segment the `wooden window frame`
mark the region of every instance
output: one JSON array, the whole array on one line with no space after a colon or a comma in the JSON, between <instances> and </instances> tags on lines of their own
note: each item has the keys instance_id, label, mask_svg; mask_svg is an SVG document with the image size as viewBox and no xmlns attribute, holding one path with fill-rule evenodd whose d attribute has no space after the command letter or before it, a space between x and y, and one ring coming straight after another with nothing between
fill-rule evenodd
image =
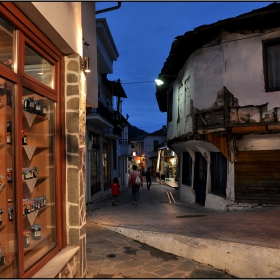
<instances>
[{"instance_id":1,"label":"wooden window frame","mask_svg":"<svg viewBox=\"0 0 280 280\"><path fill-rule=\"evenodd\" d=\"M226 197L227 179L227 159L220 151L219 153L215 152L211 152L211 193L217 195L224 197Z\"/></svg>"},{"instance_id":2,"label":"wooden window frame","mask_svg":"<svg viewBox=\"0 0 280 280\"><path fill-rule=\"evenodd\" d=\"M280 86L278 87L270 87L269 85L268 60L267 47L274 45L279 45L280 47L280 37L272 39L263 41L262 43L263 53L263 61L264 73L265 91L267 92L271 92L280 91ZM280 81L280 77L279 75L279 79ZM280 65L279 66L280 68Z\"/></svg>"},{"instance_id":3,"label":"wooden window frame","mask_svg":"<svg viewBox=\"0 0 280 280\"><path fill-rule=\"evenodd\" d=\"M186 185L191 186L192 182L192 169L193 165L191 156L190 156L189 152L183 152L182 157L182 184Z\"/></svg>"},{"instance_id":4,"label":"wooden window frame","mask_svg":"<svg viewBox=\"0 0 280 280\"><path fill-rule=\"evenodd\" d=\"M63 136L65 128L64 107L64 103L65 99L63 95L63 90L64 86L62 77L64 69L62 65L63 55L57 48L12 2L0 2L0 15L15 27L17 36L17 71L15 72L0 64L1 76L16 84L17 88L17 100L21 100L22 96L22 88L25 87L46 96L57 103L56 127L61 127L61 130L57 130L57 137L56 141L55 154L60 155L57 159L57 175L56 182L57 186L55 191L57 199L56 202L56 212L58 217L56 226L57 232L57 245L40 260L31 267L28 271L24 272L24 261L23 238L18 236L17 240L18 252L18 277L23 278L31 278L37 272L63 248L67 246L66 232L65 199L63 195L66 191L65 184L62 184L62 179L65 178L65 150L62 148L65 147L65 141ZM55 78L54 90L48 87L24 73L24 51L25 41L39 53L50 61L55 65ZM22 147L18 144L15 150L17 157L15 165L17 170L21 170L22 156ZM20 191L16 193L17 204L16 217L22 217L22 207L19 207L19 201L23 200L23 195ZM19 109L16 114L16 121L19 126L16 130L21 131L21 123L22 113ZM16 221L17 234L23 230L23 220L19 218ZM21 136L18 132L16 141L21 144ZM17 178L17 183L21 180ZM58 224L58 220L63 221Z\"/></svg>"}]
</instances>

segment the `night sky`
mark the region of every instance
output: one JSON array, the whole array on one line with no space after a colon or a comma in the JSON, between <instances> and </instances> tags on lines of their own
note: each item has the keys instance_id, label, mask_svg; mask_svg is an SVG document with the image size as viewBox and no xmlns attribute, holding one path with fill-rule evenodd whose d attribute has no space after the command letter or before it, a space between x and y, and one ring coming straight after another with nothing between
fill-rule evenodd
<instances>
[{"instance_id":1,"label":"night sky","mask_svg":"<svg viewBox=\"0 0 280 280\"><path fill-rule=\"evenodd\" d=\"M268 6L271 2L125 2L121 3L121 8L113 11L97 14L95 18L106 18L108 24L119 54L119 59L113 63L113 73L107 75L107 78L112 81L120 79L127 96L123 102L122 113L124 116L129 115L129 120L130 124L151 133L159 129L166 124L166 113L160 112L155 95L156 89L154 80L160 72L171 48L171 45L176 36L183 35L184 33L204 24L211 24L220 20L240 15L262 7ZM96 2L96 10L117 6L117 2Z\"/></svg>"}]
</instances>

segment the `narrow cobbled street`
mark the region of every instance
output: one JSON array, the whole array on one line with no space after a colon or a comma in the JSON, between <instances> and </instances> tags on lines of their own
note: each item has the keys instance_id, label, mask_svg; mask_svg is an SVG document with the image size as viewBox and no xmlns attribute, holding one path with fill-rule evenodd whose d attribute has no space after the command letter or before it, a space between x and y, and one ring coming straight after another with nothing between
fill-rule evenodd
<instances>
[{"instance_id":1,"label":"narrow cobbled street","mask_svg":"<svg viewBox=\"0 0 280 280\"><path fill-rule=\"evenodd\" d=\"M101 226L92 221L87 221L87 262L88 260L87 278L92 278L96 279L105 278L209 278L235 278L222 271L198 263L191 260L176 256L159 250L152 247L129 238Z\"/></svg>"}]
</instances>

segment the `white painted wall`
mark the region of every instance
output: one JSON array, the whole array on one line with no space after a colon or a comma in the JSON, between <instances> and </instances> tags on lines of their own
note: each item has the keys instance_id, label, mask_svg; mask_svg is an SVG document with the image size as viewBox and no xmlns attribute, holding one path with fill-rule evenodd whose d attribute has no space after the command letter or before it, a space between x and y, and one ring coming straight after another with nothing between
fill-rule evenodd
<instances>
[{"instance_id":1,"label":"white painted wall","mask_svg":"<svg viewBox=\"0 0 280 280\"><path fill-rule=\"evenodd\" d=\"M42 2L31 2L35 7L60 35L74 51L74 52L79 54L81 57L83 54L82 20L81 9L81 2ZM92 14L95 18L95 10L92 10Z\"/></svg>"},{"instance_id":2,"label":"white painted wall","mask_svg":"<svg viewBox=\"0 0 280 280\"><path fill-rule=\"evenodd\" d=\"M188 113L189 104L191 98L193 101L193 105L200 110L211 107L216 100L217 93L224 86L238 99L240 106L251 105L260 105L268 102L268 110L275 107L280 107L280 91L269 93L264 91L264 82L262 54L262 41L274 38L280 37L280 29L263 35L257 33L246 35L224 33L222 37L222 44L211 46L209 45L194 52L188 59L179 73L178 77L173 86L173 108L172 121L168 125L168 130L167 139L171 139L182 134L187 133L192 131L192 120ZM185 116L180 118L179 123L177 123L179 109ZM187 93L184 98L180 96L180 90ZM182 109L182 101L186 106ZM182 89L181 83L186 88Z\"/></svg>"}]
</instances>

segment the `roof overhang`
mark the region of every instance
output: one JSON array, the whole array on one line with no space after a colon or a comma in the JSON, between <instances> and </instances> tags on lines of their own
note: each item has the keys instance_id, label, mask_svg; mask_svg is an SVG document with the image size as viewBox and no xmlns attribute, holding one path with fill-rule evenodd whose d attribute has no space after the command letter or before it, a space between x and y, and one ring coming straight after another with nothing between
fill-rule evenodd
<instances>
[{"instance_id":1,"label":"roof overhang","mask_svg":"<svg viewBox=\"0 0 280 280\"><path fill-rule=\"evenodd\" d=\"M280 27L280 3L275 2L263 8L254 10L248 13L242 14L236 17L218 21L212 24L200 26L191 31L189 31L180 36L176 37L171 46L171 49L158 77L160 79L165 78L164 85L156 86L156 96L160 110L166 112L168 99L165 96L167 90L173 83L174 79L165 79L169 76L177 76L191 54L202 47L218 38L221 33L225 32L247 34L248 30L251 33L259 33L270 29Z\"/></svg>"},{"instance_id":2,"label":"roof overhang","mask_svg":"<svg viewBox=\"0 0 280 280\"><path fill-rule=\"evenodd\" d=\"M127 96L124 90L120 81L111 81L104 77L103 82L107 87L113 96L121 97L123 98L127 98Z\"/></svg>"}]
</instances>

